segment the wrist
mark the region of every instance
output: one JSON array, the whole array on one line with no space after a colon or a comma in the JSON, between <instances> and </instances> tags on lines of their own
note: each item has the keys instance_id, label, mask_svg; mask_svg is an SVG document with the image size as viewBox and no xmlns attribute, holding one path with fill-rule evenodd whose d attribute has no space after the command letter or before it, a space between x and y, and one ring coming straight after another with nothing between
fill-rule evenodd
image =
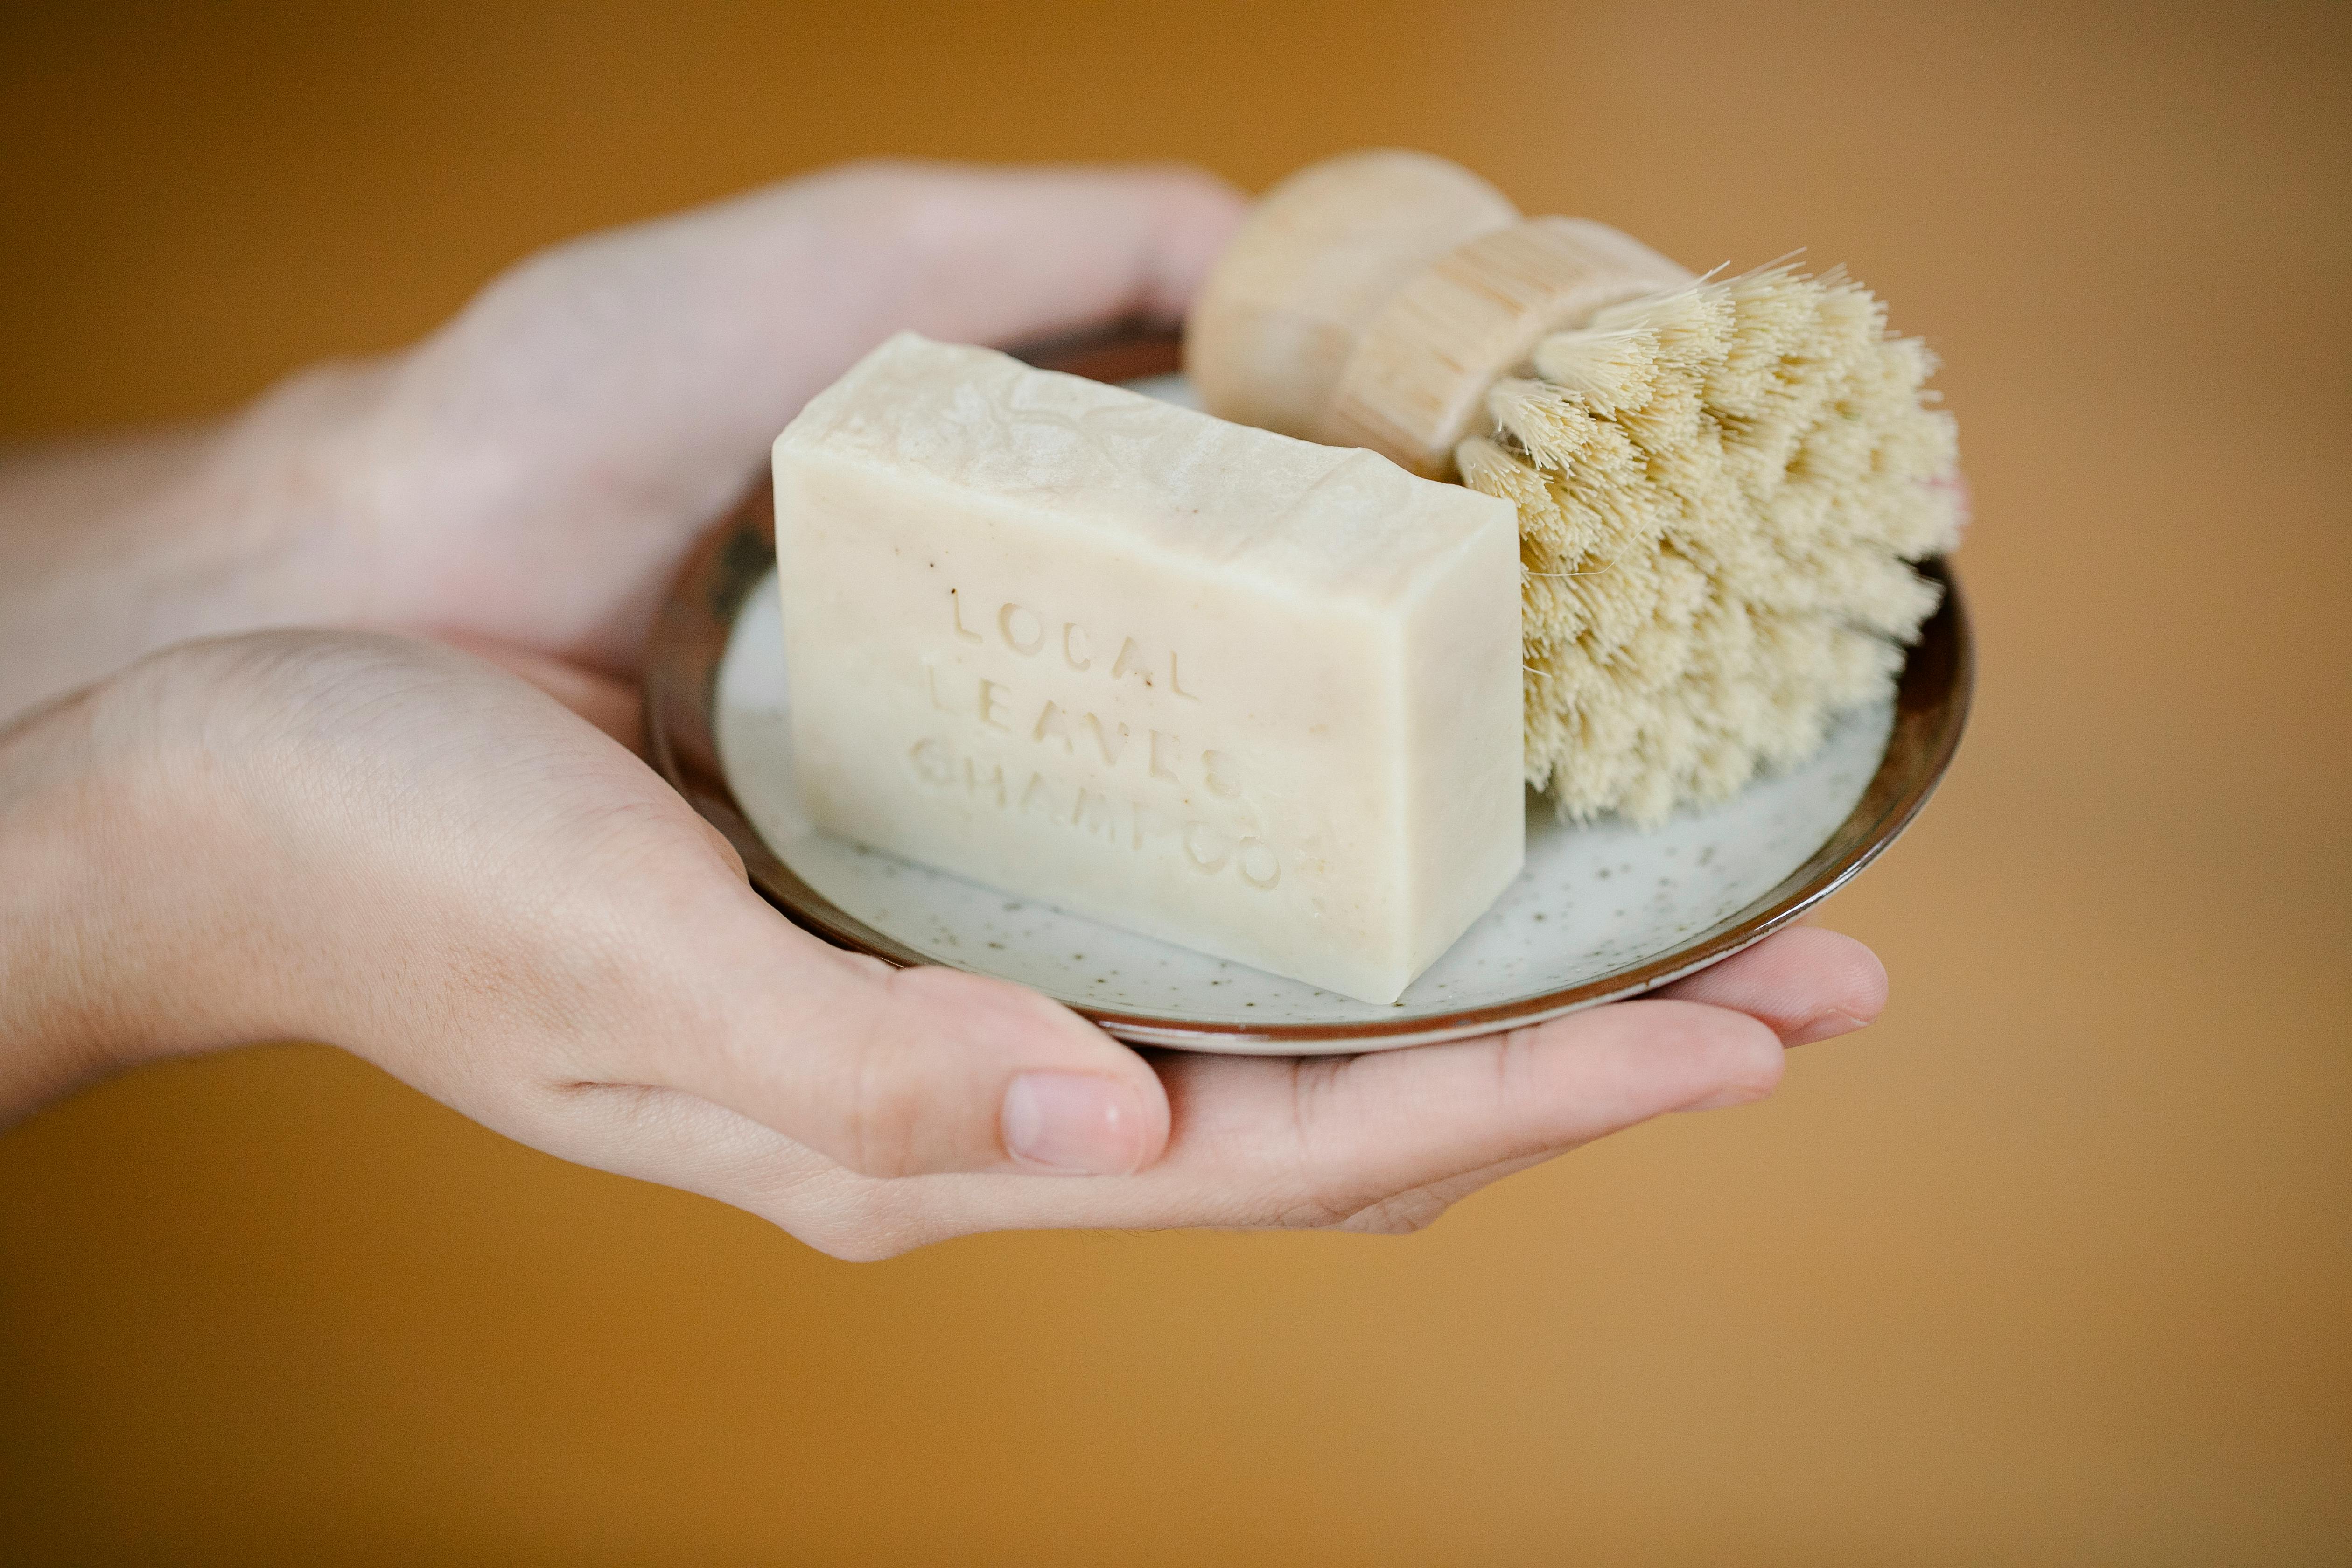
<instances>
[{"instance_id":1,"label":"wrist","mask_svg":"<svg viewBox=\"0 0 2352 1568\"><path fill-rule=\"evenodd\" d=\"M299 1033L272 1027L271 983L286 952L255 878L259 844L205 736L221 717L205 668L226 644L171 650L50 704L0 731L0 1124L86 1083L152 1059Z\"/></svg>"},{"instance_id":2,"label":"wrist","mask_svg":"<svg viewBox=\"0 0 2352 1568\"><path fill-rule=\"evenodd\" d=\"M0 732L0 1124L136 1059L138 990L120 970L118 933L109 910L136 853L97 756L94 711L102 699L98 689L86 689L47 705Z\"/></svg>"},{"instance_id":3,"label":"wrist","mask_svg":"<svg viewBox=\"0 0 2352 1568\"><path fill-rule=\"evenodd\" d=\"M0 722L57 695L100 679L146 654L188 639L276 626L349 622L365 613L366 542L381 532L373 521L385 366L329 366L293 377L229 419L204 426L55 447L0 465L0 547L13 569L0 575Z\"/></svg>"}]
</instances>

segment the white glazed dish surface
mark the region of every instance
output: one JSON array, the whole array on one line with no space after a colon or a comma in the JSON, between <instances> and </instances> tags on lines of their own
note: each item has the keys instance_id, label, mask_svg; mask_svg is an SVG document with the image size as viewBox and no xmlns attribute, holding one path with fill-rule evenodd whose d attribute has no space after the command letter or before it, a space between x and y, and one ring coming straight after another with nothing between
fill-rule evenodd
<instances>
[{"instance_id":1,"label":"white glazed dish surface","mask_svg":"<svg viewBox=\"0 0 2352 1568\"><path fill-rule=\"evenodd\" d=\"M1947 597L1911 653L1896 694L1843 718L1814 757L1794 770L1755 781L1732 801L1641 832L1613 819L1575 827L1557 822L1547 801L1529 797L1526 868L1479 921L1390 1006L1367 1004L1119 929L824 836L796 801L769 500L761 481L684 567L656 628L645 682L649 747L653 763L742 853L753 884L785 915L824 939L903 964L931 962L1007 978L1056 997L1135 1045L1261 1055L1349 1054L1489 1034L1644 992L1710 965L1792 922L1864 868L1914 820L1955 756L1974 682L1971 636L1958 585L1940 562L1927 564ZM1197 407L1182 375L1146 373L1175 362L1174 340L1115 332L1103 342L1043 346L1031 363L1118 379L1141 392Z\"/></svg>"},{"instance_id":2,"label":"white glazed dish surface","mask_svg":"<svg viewBox=\"0 0 2352 1568\"><path fill-rule=\"evenodd\" d=\"M1370 1005L1104 924L831 837L814 827L798 803L791 754L779 601L772 573L746 595L718 673L714 719L719 762L744 816L782 864L835 908L930 961L1013 980L1091 1013L1112 1016L1106 1027L1138 1043L1256 1054L1331 1053L1402 1047L1487 1031L1477 1016L1504 1008L1517 1025L1653 987L1674 973L1673 955L1688 948L1695 970L1737 949L1697 951L1711 933L1765 898L1807 863L1853 812L1879 767L1895 716L1892 700L1846 716L1814 758L1792 772L1756 781L1730 802L1643 832L1611 819L1579 826L1558 823L1545 800L1528 797L1527 867L1489 911L1392 1005ZM1586 993L1549 1011L1525 1003L1640 971L1621 992ZM1323 1039L1252 1037L1252 1029L1300 1026L1337 1032Z\"/></svg>"}]
</instances>

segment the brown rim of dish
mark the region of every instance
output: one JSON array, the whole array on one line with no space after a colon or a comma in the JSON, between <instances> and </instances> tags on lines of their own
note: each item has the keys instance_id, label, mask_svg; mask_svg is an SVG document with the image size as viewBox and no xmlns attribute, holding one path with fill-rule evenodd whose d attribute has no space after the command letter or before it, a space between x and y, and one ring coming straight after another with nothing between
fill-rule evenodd
<instances>
[{"instance_id":1,"label":"brown rim of dish","mask_svg":"<svg viewBox=\"0 0 2352 1568\"><path fill-rule=\"evenodd\" d=\"M1962 737L1974 680L1972 637L1958 584L1942 561L1922 567L1945 588L1942 603L1909 652L1897 689L1894 723L1881 764L1849 816L1820 847L1775 888L1729 918L1668 952L1590 981L1484 1007L1331 1024L1261 1025L1201 1021L1071 1005L1113 1035L1159 1046L1181 1046L1185 1040L1328 1046L1332 1042L1486 1033L1648 990L1700 969L1794 922L1870 864L1916 816L1945 773ZM653 765L742 856L751 884L789 920L833 944L906 967L937 963L834 906L770 850L742 813L719 763L715 736L718 673L741 603L773 564L773 501L763 472L734 510L710 530L685 563L656 624L644 678L646 740ZM1109 382L1177 371L1181 340L1163 329L1129 325L1067 336L1015 351L1030 363Z\"/></svg>"}]
</instances>

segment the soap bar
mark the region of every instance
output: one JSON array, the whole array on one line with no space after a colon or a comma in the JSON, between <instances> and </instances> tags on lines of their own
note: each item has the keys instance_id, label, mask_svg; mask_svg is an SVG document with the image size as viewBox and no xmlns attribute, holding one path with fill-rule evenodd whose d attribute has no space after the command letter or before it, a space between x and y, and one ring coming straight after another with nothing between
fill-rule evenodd
<instances>
[{"instance_id":1,"label":"soap bar","mask_svg":"<svg viewBox=\"0 0 2352 1568\"><path fill-rule=\"evenodd\" d=\"M1366 1001L1388 1003L1461 935L1518 871L1524 856L1519 577L1516 510L1506 501L1412 476L1377 454L1297 441L973 348L900 333L811 402L774 443L774 482L791 724L802 796L819 827L999 889Z\"/></svg>"}]
</instances>

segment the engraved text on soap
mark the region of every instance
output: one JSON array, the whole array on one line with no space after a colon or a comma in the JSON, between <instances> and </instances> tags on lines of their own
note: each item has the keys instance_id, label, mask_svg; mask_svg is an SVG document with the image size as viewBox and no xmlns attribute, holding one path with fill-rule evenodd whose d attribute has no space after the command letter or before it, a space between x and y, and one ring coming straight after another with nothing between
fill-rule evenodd
<instances>
[{"instance_id":1,"label":"engraved text on soap","mask_svg":"<svg viewBox=\"0 0 2352 1568\"><path fill-rule=\"evenodd\" d=\"M922 668L926 706L997 756L935 732L917 741L904 755L914 779L929 791L951 792L1011 813L1035 816L1108 848L1176 855L1203 876L1230 872L1254 889L1271 890L1281 879L1281 856L1246 826L1209 821L1196 791L1242 808L1246 771L1231 752L1186 744L1181 716L1201 707L1180 649L1148 647L1134 636L1094 637L1080 620L1054 617L1016 601L978 603L951 588L946 595L945 630L957 641L1039 662L1058 676L1059 697L1042 695L1020 679L998 679L926 658ZM1109 717L1070 697L1070 677L1141 687L1160 698L1166 728Z\"/></svg>"}]
</instances>

